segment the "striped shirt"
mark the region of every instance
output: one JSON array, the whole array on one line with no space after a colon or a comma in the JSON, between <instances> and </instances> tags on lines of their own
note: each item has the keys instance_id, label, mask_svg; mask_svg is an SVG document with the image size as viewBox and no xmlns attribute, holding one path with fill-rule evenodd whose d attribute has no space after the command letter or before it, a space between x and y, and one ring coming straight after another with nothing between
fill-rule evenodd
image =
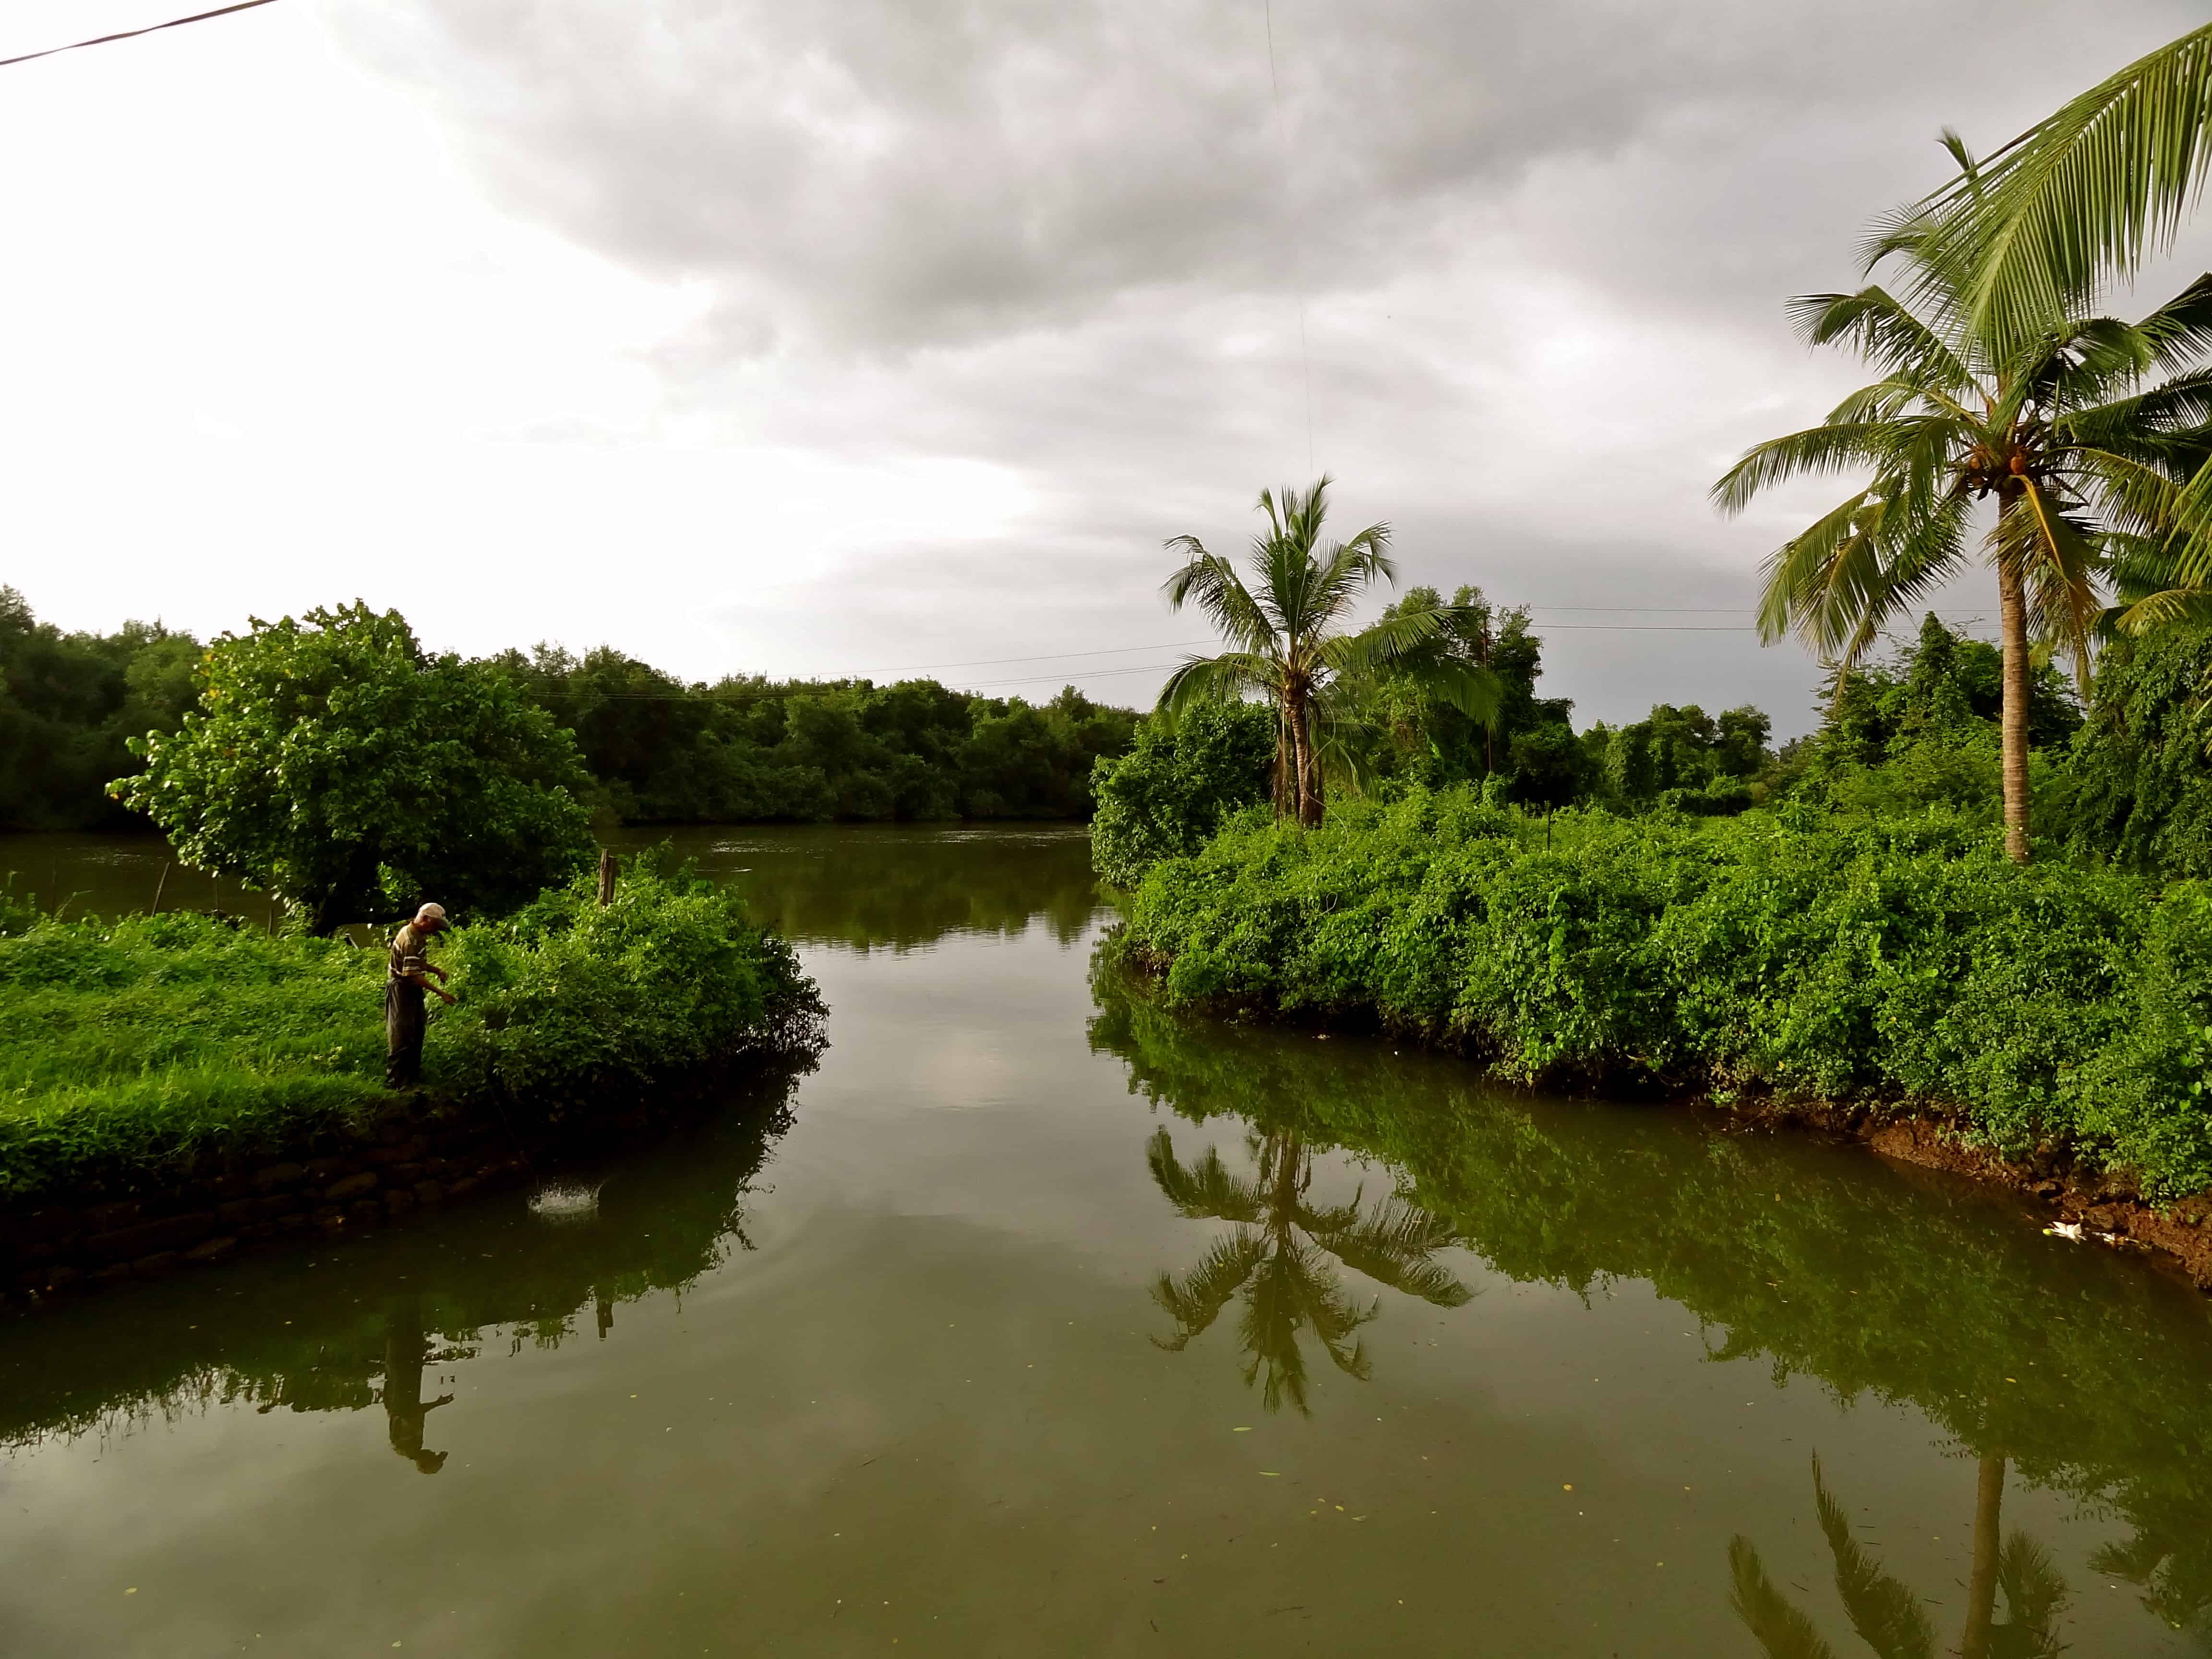
<instances>
[{"instance_id":1,"label":"striped shirt","mask_svg":"<svg viewBox=\"0 0 2212 1659\"><path fill-rule=\"evenodd\" d=\"M428 965L426 953L429 935L419 931L412 921L400 929L391 942L388 960L388 976L396 980L408 979L423 974Z\"/></svg>"}]
</instances>

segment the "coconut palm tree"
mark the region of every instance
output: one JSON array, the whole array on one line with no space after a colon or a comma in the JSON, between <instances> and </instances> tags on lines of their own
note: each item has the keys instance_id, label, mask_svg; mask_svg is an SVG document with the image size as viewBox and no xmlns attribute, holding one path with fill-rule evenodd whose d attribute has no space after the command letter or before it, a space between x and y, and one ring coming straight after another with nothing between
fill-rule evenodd
<instances>
[{"instance_id":1,"label":"coconut palm tree","mask_svg":"<svg viewBox=\"0 0 2212 1659\"><path fill-rule=\"evenodd\" d=\"M1376 579L1395 582L1387 524L1372 525L1344 543L1322 544L1330 479L1324 476L1308 490L1262 491L1258 501L1267 531L1252 540L1249 586L1229 560L1209 551L1195 535L1178 535L1164 544L1184 560L1163 588L1173 609L1195 604L1222 633L1229 648L1217 656L1189 658L1173 672L1161 692L1158 708L1168 720L1204 701L1264 696L1279 710L1275 797L1278 813L1293 809L1301 824L1316 825L1323 817L1325 760L1340 684L1387 666L1419 679L1435 696L1487 726L1495 723L1502 697L1497 676L1446 647L1454 624L1472 622L1445 605L1401 612L1354 632L1348 629L1349 615L1364 590Z\"/></svg>"},{"instance_id":2,"label":"coconut palm tree","mask_svg":"<svg viewBox=\"0 0 2212 1659\"><path fill-rule=\"evenodd\" d=\"M1962 297L1966 326L1978 336L2015 347L2098 307L2108 283L2134 277L2146 259L2167 252L2212 174L2212 25L2197 27L2124 67L2002 147L1973 175L1963 175L1922 204L1923 216L1937 227L1943 265L1968 271ZM2118 583L2124 605L2113 621L2132 633L2175 622L2212 620L2212 456L2203 457L2173 504L2168 533L2148 547L2132 549Z\"/></svg>"},{"instance_id":3,"label":"coconut palm tree","mask_svg":"<svg viewBox=\"0 0 2212 1659\"><path fill-rule=\"evenodd\" d=\"M1316 1206L1309 1200L1313 1153L1296 1130L1276 1128L1249 1138L1258 1174L1249 1178L1232 1175L1212 1148L1190 1166L1178 1161L1170 1133L1162 1127L1147 1142L1147 1162L1156 1183L1183 1217L1237 1223L1237 1231L1216 1243L1181 1280L1162 1273L1153 1287L1153 1298L1176 1321L1176 1334L1157 1344L1177 1352L1212 1325L1229 1301L1241 1294L1246 1305L1238 1338L1249 1359L1244 1373L1248 1385L1262 1379L1266 1408L1277 1411L1285 1399L1305 1412L1307 1375L1298 1334L1310 1328L1338 1370L1364 1381L1370 1369L1357 1330L1376 1316L1377 1303L1363 1307L1343 1289L1329 1264L1332 1258L1378 1282L1442 1308L1463 1305L1473 1294L1432 1255L1455 1239L1449 1225L1430 1213L1390 1200L1366 1209L1358 1193L1345 1205Z\"/></svg>"},{"instance_id":4,"label":"coconut palm tree","mask_svg":"<svg viewBox=\"0 0 2212 1659\"><path fill-rule=\"evenodd\" d=\"M1978 1480L1974 1567L1958 1653L1965 1659L2054 1659L2063 1650L2057 1626L2069 1592L2045 1548L2018 1528L1999 1543L1996 1493L2002 1487L2004 1460L1984 1457ZM1816 1512L1834 1561L1836 1589L1855 1632L1878 1659L1936 1659L1937 1634L1925 1608L1907 1586L1880 1566L1852 1534L1848 1513L1825 1486L1818 1457L1814 1458ZM1769 1579L1755 1547L1740 1534L1729 1544L1733 1608L1770 1659L1834 1659L1834 1651L1802 1611L1787 1600ZM1996 1597L2002 1589L2008 1617L1995 1619Z\"/></svg>"},{"instance_id":5,"label":"coconut palm tree","mask_svg":"<svg viewBox=\"0 0 2212 1659\"><path fill-rule=\"evenodd\" d=\"M1770 556L1759 623L1768 641L1795 632L1825 658L1847 668L1875 641L1884 623L1982 557L1996 575L2003 658L2002 774L2008 853L2020 862L2028 858L2027 724L2032 647L2066 649L2085 687L2105 570L2120 555L2153 562L2170 539L2212 408L2212 374L2195 365L2212 353L2212 275L2200 279L2142 323L2078 318L2003 348L1973 327L1968 267L1954 258L1942 223L1910 210L1893 218L1869 246L1868 271L1893 260L1903 266L1911 303L1880 284L1792 301L1798 328L1809 343L1853 348L1881 377L1850 394L1818 426L1754 446L1712 489L1717 505L1733 515L1771 486L1803 476L1860 471L1863 477L1845 500ZM1946 141L1967 178L1977 167L1954 136Z\"/></svg>"}]
</instances>

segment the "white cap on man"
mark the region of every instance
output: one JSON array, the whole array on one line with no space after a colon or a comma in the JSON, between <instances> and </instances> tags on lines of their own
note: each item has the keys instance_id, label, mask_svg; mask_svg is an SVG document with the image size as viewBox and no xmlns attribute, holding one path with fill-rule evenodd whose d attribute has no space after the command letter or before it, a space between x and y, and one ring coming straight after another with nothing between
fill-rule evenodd
<instances>
[{"instance_id":1,"label":"white cap on man","mask_svg":"<svg viewBox=\"0 0 2212 1659\"><path fill-rule=\"evenodd\" d=\"M418 925L431 923L443 924L447 920L446 912L442 906L435 902L426 902L418 908L414 918L415 922Z\"/></svg>"}]
</instances>

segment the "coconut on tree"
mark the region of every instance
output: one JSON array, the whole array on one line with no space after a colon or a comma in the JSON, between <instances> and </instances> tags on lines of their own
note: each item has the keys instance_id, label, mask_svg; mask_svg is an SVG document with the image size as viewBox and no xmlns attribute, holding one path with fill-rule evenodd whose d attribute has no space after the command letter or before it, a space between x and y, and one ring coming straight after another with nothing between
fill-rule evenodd
<instances>
[{"instance_id":1,"label":"coconut on tree","mask_svg":"<svg viewBox=\"0 0 2212 1659\"><path fill-rule=\"evenodd\" d=\"M1389 669L1486 726L1494 725L1503 699L1497 675L1451 648L1455 636L1482 621L1469 608L1432 604L1399 611L1361 629L1351 628L1352 611L1370 584L1396 581L1387 524L1370 525L1346 541L1322 543L1330 479L1324 475L1309 490L1261 491L1257 505L1267 528L1252 539L1249 583L1228 559L1210 551L1193 534L1175 537L1164 544L1184 560L1163 588L1174 610L1193 604L1211 619L1230 648L1217 655L1188 659L1169 677L1158 708L1168 720L1205 702L1263 698L1277 709L1279 734L1273 795L1279 815L1294 812L1302 825L1319 824L1324 811L1326 777L1348 757L1335 727L1346 714L1343 692L1363 678Z\"/></svg>"},{"instance_id":2,"label":"coconut on tree","mask_svg":"<svg viewBox=\"0 0 2212 1659\"><path fill-rule=\"evenodd\" d=\"M2212 355L2212 276L2202 277L2139 324L2104 317L2070 317L2022 335L1991 333L1976 319L1977 265L1963 253L1948 222L1917 208L1896 216L1869 243L1867 272L1890 264L1904 276L1899 294L1881 284L1792 301L1797 327L1809 343L1854 349L1880 377L1849 395L1820 425L1755 446L1713 487L1718 507L1739 514L1763 491L1802 477L1857 474L1850 495L1770 556L1759 621L1768 641L1794 632L1825 659L1847 669L1876 641L1884 625L1979 561L1996 574L2002 653L2002 757L2008 854L2028 859L2027 724L2033 655L2057 649L2070 655L2085 687L2107 575L2116 562L2154 560L2173 538L2179 502L2203 459L2212 374L2197 366ZM1969 181L1978 174L1962 143L1948 134L1945 141Z\"/></svg>"}]
</instances>

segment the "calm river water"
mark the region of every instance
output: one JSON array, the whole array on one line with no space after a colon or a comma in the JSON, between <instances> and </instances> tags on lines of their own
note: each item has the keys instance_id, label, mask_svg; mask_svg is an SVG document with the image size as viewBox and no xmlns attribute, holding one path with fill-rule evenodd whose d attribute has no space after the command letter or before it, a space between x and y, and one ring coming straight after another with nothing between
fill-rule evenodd
<instances>
[{"instance_id":1,"label":"calm river water","mask_svg":"<svg viewBox=\"0 0 2212 1659\"><path fill-rule=\"evenodd\" d=\"M12 1656L363 1655L1635 1655L2185 1654L2212 1651L2212 1330L2204 1301L2142 1262L2051 1238L2003 1198L1797 1138L1726 1133L1682 1111L1528 1098L1483 1087L1456 1063L1363 1042L1168 1018L1091 964L1103 926L1079 832L822 829L692 832L678 839L798 938L834 1012L817 1069L759 1089L676 1139L376 1236L275 1253L0 1322L0 1651Z\"/></svg>"}]
</instances>

